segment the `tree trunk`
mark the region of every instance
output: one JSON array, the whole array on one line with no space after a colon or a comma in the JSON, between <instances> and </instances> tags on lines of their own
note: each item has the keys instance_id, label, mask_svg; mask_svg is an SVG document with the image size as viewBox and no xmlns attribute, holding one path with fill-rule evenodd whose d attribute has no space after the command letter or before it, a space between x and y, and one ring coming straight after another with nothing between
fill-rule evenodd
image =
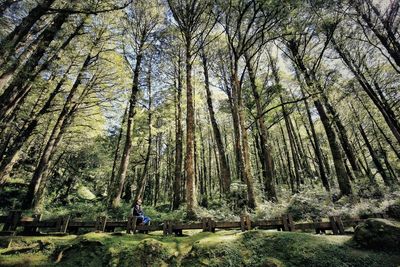
<instances>
[{"instance_id":1,"label":"tree trunk","mask_svg":"<svg viewBox=\"0 0 400 267\"><path fill-rule=\"evenodd\" d=\"M277 201L277 196L275 188L274 179L273 159L272 159L270 147L268 143L268 134L264 119L262 105L260 100L260 96L257 89L255 73L254 74L253 65L249 57L246 53L245 55L247 68L253 95L256 106L257 116L257 127L259 131L259 146L260 150L259 156L262 168L263 179L264 183L264 188L267 199L271 201Z\"/></svg>"},{"instance_id":2,"label":"tree trunk","mask_svg":"<svg viewBox=\"0 0 400 267\"><path fill-rule=\"evenodd\" d=\"M364 140L365 144L368 149L368 150L377 169L383 180L385 185L389 187L393 185L393 183L392 179L388 176L387 175L384 169L371 144L361 124L359 126L359 130Z\"/></svg>"},{"instance_id":3,"label":"tree trunk","mask_svg":"<svg viewBox=\"0 0 400 267\"><path fill-rule=\"evenodd\" d=\"M49 167L55 151L72 119L72 117L76 110L78 103L79 102L73 103L74 98L77 92L78 88L82 81L84 73L90 63L91 56L88 54L82 66L74 83L71 88L55 125L51 133L48 141L41 156L32 178L30 182L23 206L27 209L31 208L36 209L40 206L47 177L49 173Z\"/></svg>"},{"instance_id":4,"label":"tree trunk","mask_svg":"<svg viewBox=\"0 0 400 267\"><path fill-rule=\"evenodd\" d=\"M351 166L353 171L359 176L360 169L357 162L357 158L354 151L353 147L350 142L345 128L335 108L330 104L328 99L326 95L323 95L323 100L326 107L331 116L332 117L337 128L338 129L339 139L342 145L344 151Z\"/></svg>"},{"instance_id":5,"label":"tree trunk","mask_svg":"<svg viewBox=\"0 0 400 267\"><path fill-rule=\"evenodd\" d=\"M147 79L149 103L148 112L148 144L146 156L142 174L138 184L136 194L134 199L134 203L135 203L139 200L137 199L142 199L147 181L148 175L147 176L148 172L149 167L148 167L150 159L152 147L152 109L152 93L151 86L152 88L151 81L151 66L149 66L148 75Z\"/></svg>"},{"instance_id":6,"label":"tree trunk","mask_svg":"<svg viewBox=\"0 0 400 267\"><path fill-rule=\"evenodd\" d=\"M15 54L16 49L19 43L23 42L31 29L36 22L44 15L45 15L48 9L56 0L42 0L37 6L32 9L29 13L15 29L4 38L0 43L0 58L5 59L9 58L10 55ZM0 65L7 62L0 61ZM60 16L60 14L56 16ZM47 46L44 47L47 48Z\"/></svg>"},{"instance_id":7,"label":"tree trunk","mask_svg":"<svg viewBox=\"0 0 400 267\"><path fill-rule=\"evenodd\" d=\"M116 208L120 206L121 195L123 191L124 186L128 168L130 158L130 154L132 147L132 141L133 121L136 113L135 110L136 107L139 88L139 77L143 54L142 55L143 43L141 43L138 50L134 72L133 82L131 92L129 103L126 131L126 136L123 153L121 157L121 162L119 168L118 174L111 194L110 201L110 205L112 208Z\"/></svg>"},{"instance_id":8,"label":"tree trunk","mask_svg":"<svg viewBox=\"0 0 400 267\"><path fill-rule=\"evenodd\" d=\"M63 13L56 16L54 20L52 25L47 28L43 33L42 41L39 44L37 49L27 61L21 69L15 76L13 80L0 97L0 122L15 109L19 102L29 91L31 87L24 87L23 85L29 78L32 74L46 50L68 17L68 14L63 14Z\"/></svg>"},{"instance_id":9,"label":"tree trunk","mask_svg":"<svg viewBox=\"0 0 400 267\"><path fill-rule=\"evenodd\" d=\"M241 88L238 76L238 59L233 59L231 70L232 95L233 103L233 117L235 133L235 145L236 153L239 158L237 161L239 165L237 166L241 179L243 179L247 186L247 204L250 209L254 209L257 206L254 193L254 184L250 169L250 164L248 144L248 136L247 131L245 127L244 120L245 119L243 107L243 100L241 94Z\"/></svg>"},{"instance_id":10,"label":"tree trunk","mask_svg":"<svg viewBox=\"0 0 400 267\"><path fill-rule=\"evenodd\" d=\"M32 117L28 124L22 129L18 136L14 141L11 148L7 152L6 156L2 159L0 167L0 185L4 184L7 178L11 172L15 163L18 159L18 155L22 147L31 135L36 128L38 124L39 120L43 115L47 113L55 97L59 93L67 78L69 71L72 66L72 63L66 71L64 75L61 79L57 84L54 90L53 90L45 103L38 113Z\"/></svg>"},{"instance_id":11,"label":"tree trunk","mask_svg":"<svg viewBox=\"0 0 400 267\"><path fill-rule=\"evenodd\" d=\"M207 105L214 136L214 140L215 140L218 151L219 162L219 166L221 177L222 193L226 196L229 194L231 181L230 170L227 161L226 154L223 142L221 133L217 122L215 116L212 100L211 92L209 86L209 81L208 66L207 57L203 47L202 51L201 56L203 64L204 75L205 81L205 85L207 100Z\"/></svg>"},{"instance_id":12,"label":"tree trunk","mask_svg":"<svg viewBox=\"0 0 400 267\"><path fill-rule=\"evenodd\" d=\"M197 205L196 195L195 174L195 153L194 149L195 135L194 100L193 92L192 77L192 57L191 50L192 46L191 43L192 37L187 32L185 37L186 43L186 78L187 100L186 134L186 155L185 159L186 179L186 191L187 213L187 218L196 218L195 209Z\"/></svg>"},{"instance_id":13,"label":"tree trunk","mask_svg":"<svg viewBox=\"0 0 400 267\"><path fill-rule=\"evenodd\" d=\"M177 83L175 97L175 164L174 169L173 202L172 207L174 211L179 208L181 200L181 196L182 170L182 158L183 160L182 148L183 144L182 143L183 136L182 123L182 111L181 107L182 89L181 63L181 56L179 55L177 71Z\"/></svg>"},{"instance_id":14,"label":"tree trunk","mask_svg":"<svg viewBox=\"0 0 400 267\"><path fill-rule=\"evenodd\" d=\"M349 69L353 74L358 82L365 92L370 98L381 113L390 129L398 142L400 144L400 125L394 113L391 108L384 104L374 90L372 86L368 81L357 65L351 57L351 55L336 43L335 39L332 38L332 43L335 49Z\"/></svg>"},{"instance_id":15,"label":"tree trunk","mask_svg":"<svg viewBox=\"0 0 400 267\"><path fill-rule=\"evenodd\" d=\"M318 112L325 130L333 159L337 178L341 194L346 195L351 195L352 191L350 181L346 171L343 155L338 142L336 134L334 130L322 104L319 100L315 100L314 103L316 108Z\"/></svg>"}]
</instances>

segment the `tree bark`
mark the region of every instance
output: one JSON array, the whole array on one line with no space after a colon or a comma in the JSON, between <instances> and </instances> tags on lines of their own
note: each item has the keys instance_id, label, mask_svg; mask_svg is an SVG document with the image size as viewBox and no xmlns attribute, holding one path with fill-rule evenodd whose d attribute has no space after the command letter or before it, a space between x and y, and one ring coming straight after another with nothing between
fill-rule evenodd
<instances>
[{"instance_id":1,"label":"tree bark","mask_svg":"<svg viewBox=\"0 0 400 267\"><path fill-rule=\"evenodd\" d=\"M111 194L110 201L110 205L112 208L116 208L120 206L120 202L125 183L129 162L130 158L130 154L132 147L132 141L133 121L136 113L135 110L136 107L139 88L139 78L141 66L143 55L143 47L144 43L141 41L137 54L135 68L133 74L133 80L130 99L129 104L127 121L126 130L126 137L123 151L117 177Z\"/></svg>"},{"instance_id":2,"label":"tree bark","mask_svg":"<svg viewBox=\"0 0 400 267\"><path fill-rule=\"evenodd\" d=\"M182 148L182 140L183 136L182 123L182 110L181 106L182 90L181 62L181 57L180 54L178 59L177 74L177 83L175 97L175 162L174 169L173 202L172 207L174 211L179 208L181 200L181 196L182 170L182 161L183 157Z\"/></svg>"},{"instance_id":3,"label":"tree bark","mask_svg":"<svg viewBox=\"0 0 400 267\"><path fill-rule=\"evenodd\" d=\"M365 92L370 98L381 113L390 129L398 142L400 144L400 124L391 108L384 104L381 100L378 95L374 90L372 86L362 72L357 66L349 53L344 49L338 45L334 38L331 39L332 43L335 49L346 65L353 74L358 82Z\"/></svg>"},{"instance_id":4,"label":"tree bark","mask_svg":"<svg viewBox=\"0 0 400 267\"><path fill-rule=\"evenodd\" d=\"M61 28L64 23L68 18L68 14L58 14L55 18L51 26L48 27L43 34L42 40L39 44L37 49L27 61L21 69L15 76L9 86L5 89L3 93L0 97L0 122L15 109L19 102L29 91L31 87L24 87L23 85L25 81L29 79L40 60L46 51L46 50L55 37L57 33Z\"/></svg>"},{"instance_id":5,"label":"tree bark","mask_svg":"<svg viewBox=\"0 0 400 267\"><path fill-rule=\"evenodd\" d=\"M185 45L186 53L185 63L186 67L186 74L187 104L186 131L186 155L185 159L186 179L186 191L187 213L188 218L196 218L196 214L195 209L197 205L196 195L195 174L195 153L194 149L195 129L194 106L192 78L192 56L191 52L192 44L191 45L192 36L187 32L185 37L186 43L186 47Z\"/></svg>"},{"instance_id":6,"label":"tree bark","mask_svg":"<svg viewBox=\"0 0 400 267\"><path fill-rule=\"evenodd\" d=\"M23 206L27 209L31 208L36 209L40 206L46 181L49 174L49 167L55 151L59 144L67 128L70 124L72 117L76 110L78 103L79 102L73 103L74 98L82 81L84 73L90 63L91 57L89 53L85 59L76 79L70 90L60 114L47 142L29 185L28 191L25 198Z\"/></svg>"},{"instance_id":7,"label":"tree bark","mask_svg":"<svg viewBox=\"0 0 400 267\"><path fill-rule=\"evenodd\" d=\"M66 80L70 69L72 67L72 63L66 71L64 75L53 90L43 106L38 113L34 115L27 125L22 129L18 136L14 141L11 148L7 152L6 156L2 159L0 167L0 186L6 182L7 178L11 172L15 163L18 159L18 155L22 147L32 134L36 128L38 124L39 120L43 115L47 113L54 99L60 91Z\"/></svg>"},{"instance_id":8,"label":"tree bark","mask_svg":"<svg viewBox=\"0 0 400 267\"><path fill-rule=\"evenodd\" d=\"M4 38L0 43L0 59L1 57L0 65L6 62L2 61L10 57L10 55L15 54L16 49L19 44L24 41L27 35L35 23L44 15L45 15L48 9L56 0L44 0L39 2L37 6L32 9L29 13L15 29Z\"/></svg>"},{"instance_id":9,"label":"tree bark","mask_svg":"<svg viewBox=\"0 0 400 267\"><path fill-rule=\"evenodd\" d=\"M265 194L267 199L271 201L277 201L277 196L275 188L274 179L274 171L273 160L271 155L271 151L270 147L268 143L268 134L264 119L262 106L256 83L256 79L254 69L249 56L245 53L246 64L252 90L252 92L256 106L257 118L257 127L259 131L259 146L260 150L259 156L261 164L263 177Z\"/></svg>"},{"instance_id":10,"label":"tree bark","mask_svg":"<svg viewBox=\"0 0 400 267\"><path fill-rule=\"evenodd\" d=\"M224 144L223 144L221 132L218 125L215 115L209 83L208 62L207 57L203 47L202 51L201 56L203 64L203 68L205 81L205 85L207 101L207 105L214 137L218 151L219 162L219 166L221 177L222 193L226 196L229 194L231 181L230 170L227 160Z\"/></svg>"},{"instance_id":11,"label":"tree bark","mask_svg":"<svg viewBox=\"0 0 400 267\"><path fill-rule=\"evenodd\" d=\"M151 66L149 66L147 81L149 102L148 113L148 142L147 151L144 164L143 171L139 180L139 182L137 186L137 190L135 195L134 202L135 203L140 199L142 199L147 181L148 175L147 176L148 172L149 167L148 167L150 159L152 147L152 109L152 92L151 87L152 89L151 80ZM157 192L155 192L156 196Z\"/></svg>"}]
</instances>

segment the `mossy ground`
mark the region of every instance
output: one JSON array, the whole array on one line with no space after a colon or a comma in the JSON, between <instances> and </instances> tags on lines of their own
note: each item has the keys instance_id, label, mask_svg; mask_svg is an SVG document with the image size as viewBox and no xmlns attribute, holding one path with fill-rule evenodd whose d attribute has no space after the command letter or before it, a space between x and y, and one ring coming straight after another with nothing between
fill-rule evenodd
<instances>
[{"instance_id":1,"label":"mossy ground","mask_svg":"<svg viewBox=\"0 0 400 267\"><path fill-rule=\"evenodd\" d=\"M311 234L254 230L243 233L236 231L219 231L215 233L205 233L197 231L186 232L184 237L169 236L165 238L159 231L148 235L141 234L133 235L115 235L100 233L91 233L81 236L51 237L14 237L10 249L0 249L0 266L165 266L289 266L400 266L400 252L391 252L367 250L357 247L351 240L351 236L319 236ZM7 239L2 236L1 240Z\"/></svg>"}]
</instances>

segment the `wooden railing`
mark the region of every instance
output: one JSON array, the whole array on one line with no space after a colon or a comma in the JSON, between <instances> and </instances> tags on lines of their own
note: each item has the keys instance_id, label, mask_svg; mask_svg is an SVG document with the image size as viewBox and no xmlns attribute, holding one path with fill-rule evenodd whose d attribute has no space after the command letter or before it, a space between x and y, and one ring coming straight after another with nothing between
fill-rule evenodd
<instances>
[{"instance_id":1,"label":"wooden railing","mask_svg":"<svg viewBox=\"0 0 400 267\"><path fill-rule=\"evenodd\" d=\"M240 229L243 231L250 230L254 228L263 229L275 229L281 231L288 231L303 230L301 231L313 230L317 233L324 233L331 230L334 235L345 234L345 228L354 227L366 219L358 218L342 219L338 216L331 216L326 220L315 221L311 223L295 223L291 215L287 214L283 215L279 218L272 220L264 220L252 221L249 215L245 215L241 216L240 221L215 221L210 218L203 218L201 222L191 223L185 223L174 221L165 221L161 224L147 225L137 225L137 217L130 217L126 220L114 220L100 215L96 220L86 221L71 218L71 216L63 216L56 219L50 219L42 220L42 215L35 215L31 217L23 217L21 211L14 210L9 212L7 216L0 216L0 225L3 224L2 232L0 230L0 235L41 235L43 230L47 230L45 234L62 235L70 233L78 233L79 229L85 228L90 231L108 232L112 232L117 228L125 229L127 233L147 233L153 231L163 231L163 235L172 235L170 234L182 235L183 230L198 229L209 232L215 232L216 229ZM373 214L366 217L386 218L386 214Z\"/></svg>"}]
</instances>

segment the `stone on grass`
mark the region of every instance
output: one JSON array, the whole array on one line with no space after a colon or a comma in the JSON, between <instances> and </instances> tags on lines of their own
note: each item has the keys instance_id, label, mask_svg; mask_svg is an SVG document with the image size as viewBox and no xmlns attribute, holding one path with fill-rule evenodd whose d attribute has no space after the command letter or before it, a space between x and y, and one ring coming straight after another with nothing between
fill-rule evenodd
<instances>
[{"instance_id":1,"label":"stone on grass","mask_svg":"<svg viewBox=\"0 0 400 267\"><path fill-rule=\"evenodd\" d=\"M400 251L400 224L396 222L391 221L384 219L369 219L357 226L355 230L354 239L358 244L364 247L369 248L383 250L387 249Z\"/></svg>"}]
</instances>

